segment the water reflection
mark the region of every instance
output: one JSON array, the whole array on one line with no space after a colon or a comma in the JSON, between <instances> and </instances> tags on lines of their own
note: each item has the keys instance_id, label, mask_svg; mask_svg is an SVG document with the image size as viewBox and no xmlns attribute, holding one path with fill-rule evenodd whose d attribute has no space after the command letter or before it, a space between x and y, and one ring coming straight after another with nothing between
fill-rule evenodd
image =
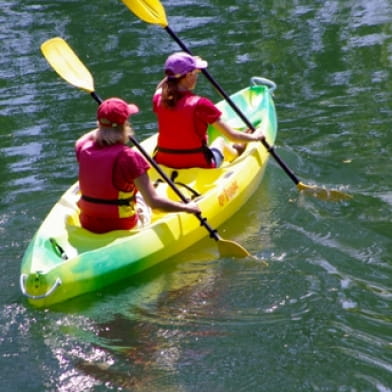
<instances>
[{"instance_id":1,"label":"water reflection","mask_svg":"<svg viewBox=\"0 0 392 392\"><path fill-rule=\"evenodd\" d=\"M81 317L69 316L69 320L65 319L61 322L61 330L73 340L71 353L59 347L53 342L47 341L55 351L60 365L67 375L61 383L61 391L72 390L72 386L76 379L79 385L107 384L123 390L150 390L158 387L161 391L172 390L175 377L179 366L189 366L195 361L201 361L208 352L184 348L184 342L195 339L220 336L221 332L207 325L200 332L197 327L199 317L203 318L203 314L191 315L187 312L190 308L206 306L206 299L213 297L214 275L209 263L196 262L185 266L179 265L179 270L171 275L159 275L154 281L146 282L130 292L134 306L123 303L120 309L106 304L107 309L111 309L110 314L105 313L97 317L104 320L98 322ZM86 350L76 348L80 345L84 346L86 341L90 341L90 347ZM119 300L116 296L110 303ZM84 343L76 343L81 338Z\"/></svg>"}]
</instances>

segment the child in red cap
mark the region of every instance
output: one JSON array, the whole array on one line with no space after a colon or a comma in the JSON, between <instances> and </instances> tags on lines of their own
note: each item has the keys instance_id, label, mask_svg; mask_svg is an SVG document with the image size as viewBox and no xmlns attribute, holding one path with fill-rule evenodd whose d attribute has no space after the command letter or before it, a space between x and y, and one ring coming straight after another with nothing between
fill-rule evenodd
<instances>
[{"instance_id":1,"label":"child in red cap","mask_svg":"<svg viewBox=\"0 0 392 392\"><path fill-rule=\"evenodd\" d=\"M98 127L79 138L75 145L76 155L79 165L79 181L81 197L78 203L80 210L80 222L83 227L93 232L100 233L121 229L128 230L138 225L149 223L149 210L147 206L170 212L184 211L190 213L201 213L196 203L192 202L185 204L161 197L156 192L148 176L147 172L149 165L140 153L126 145L133 131L127 118L139 111L136 105L130 104L119 98L109 98L101 103L97 111Z\"/></svg>"}]
</instances>

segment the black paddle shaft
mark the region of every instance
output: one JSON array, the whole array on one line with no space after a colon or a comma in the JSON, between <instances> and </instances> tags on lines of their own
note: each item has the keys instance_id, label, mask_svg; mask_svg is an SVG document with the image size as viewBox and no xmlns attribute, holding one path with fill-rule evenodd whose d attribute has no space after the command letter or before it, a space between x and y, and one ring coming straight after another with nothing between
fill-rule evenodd
<instances>
[{"instance_id":1,"label":"black paddle shaft","mask_svg":"<svg viewBox=\"0 0 392 392\"><path fill-rule=\"evenodd\" d=\"M130 135L129 139L136 147L139 151L154 168L164 179L166 182L180 198L183 202L187 203L188 199L184 196L174 183L166 174L154 160L149 155L134 137ZM210 237L219 242L220 238L218 235L217 230L213 229L207 222L207 218L203 217L200 213L196 213L198 214L194 214L200 222L200 224L206 228L210 235ZM90 94L97 103L100 104L102 103L102 100L93 90Z\"/></svg>"},{"instance_id":2,"label":"black paddle shaft","mask_svg":"<svg viewBox=\"0 0 392 392\"><path fill-rule=\"evenodd\" d=\"M253 131L255 131L255 127L253 125L238 107L206 69L201 70L206 77L221 95L229 104L242 120L245 123L247 127ZM264 137L261 142L267 150L284 170L297 186L300 182L299 180L291 170L276 153L273 146L270 145ZM165 29L168 33L178 44L184 51L192 55L194 54L191 51L176 34L170 27L171 26L166 26Z\"/></svg>"}]
</instances>

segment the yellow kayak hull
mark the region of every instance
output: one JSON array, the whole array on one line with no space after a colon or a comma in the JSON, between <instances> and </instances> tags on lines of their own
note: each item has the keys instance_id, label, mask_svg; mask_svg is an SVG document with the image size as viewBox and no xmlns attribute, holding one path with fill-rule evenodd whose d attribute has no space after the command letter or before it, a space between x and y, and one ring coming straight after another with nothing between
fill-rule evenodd
<instances>
[{"instance_id":1,"label":"yellow kayak hull","mask_svg":"<svg viewBox=\"0 0 392 392\"><path fill-rule=\"evenodd\" d=\"M152 223L140 229L114 231L103 234L95 234L84 229L80 225L78 217L79 211L76 204L80 196L78 183L74 183L62 196L49 213L37 231L26 251L21 266L20 285L23 293L31 304L39 307L48 306L88 292L94 291L146 269L184 250L208 235L207 231L193 215L184 213L165 213L153 211ZM226 162L218 169L202 169L198 168L175 170L161 166L168 176L173 178L182 193L187 197L193 197L193 193L181 184L185 184L199 194L195 199L210 226L216 228L228 219L241 208L260 185L269 156L263 145L258 142L249 143L243 154L232 162ZM255 126L261 126L270 145L274 144L277 131L276 115L270 88L263 85L255 85L240 91L231 97ZM159 179L159 174L152 168L149 174L159 193L178 201L178 197L168 185ZM224 114L224 119L239 129L244 127L224 101L217 104ZM156 134L141 143L144 149L151 155L156 144ZM216 130L210 129L210 140L216 136Z\"/></svg>"}]
</instances>

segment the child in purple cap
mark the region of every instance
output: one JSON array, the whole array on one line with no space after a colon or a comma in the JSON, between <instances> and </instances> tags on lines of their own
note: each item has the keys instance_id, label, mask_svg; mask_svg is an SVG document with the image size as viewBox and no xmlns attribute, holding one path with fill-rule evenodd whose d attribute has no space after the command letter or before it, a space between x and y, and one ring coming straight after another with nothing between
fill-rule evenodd
<instances>
[{"instance_id":1,"label":"child in purple cap","mask_svg":"<svg viewBox=\"0 0 392 392\"><path fill-rule=\"evenodd\" d=\"M188 168L195 167L210 168L219 167L225 159L230 161L243 152L246 142L259 141L263 138L262 132L249 133L237 131L221 120L221 111L207 98L192 93L196 86L198 73L203 69L207 68L208 64L205 60L184 52L176 52L167 58L164 68L166 76L158 85L153 98L153 109L157 116L159 133L155 158L158 163L175 168ZM211 123L226 138L237 144L228 144L223 137L217 137L209 147L208 142L207 128Z\"/></svg>"},{"instance_id":2,"label":"child in purple cap","mask_svg":"<svg viewBox=\"0 0 392 392\"><path fill-rule=\"evenodd\" d=\"M79 218L82 226L95 233L101 233L113 230L128 230L134 227L149 223L150 217L149 207L160 209L167 212L177 212L200 213L200 209L195 202L182 203L161 197L156 191L147 174L148 164L140 153L126 145L133 131L128 120L131 115L138 112L138 106L126 102L118 98L110 98L101 103L97 111L97 119L98 127L79 138L75 144L76 154L79 165L79 182L81 197L78 203L80 210Z\"/></svg>"}]
</instances>

